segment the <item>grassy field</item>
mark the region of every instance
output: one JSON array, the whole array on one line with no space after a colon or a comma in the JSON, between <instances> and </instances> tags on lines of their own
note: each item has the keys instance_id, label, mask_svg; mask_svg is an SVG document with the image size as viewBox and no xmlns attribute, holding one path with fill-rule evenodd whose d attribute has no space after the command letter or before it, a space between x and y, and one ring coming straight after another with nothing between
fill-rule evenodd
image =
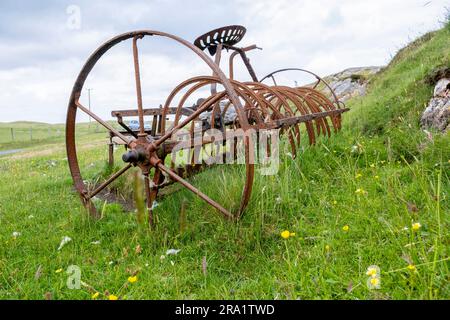
<instances>
[{"instance_id":1,"label":"grassy field","mask_svg":"<svg viewBox=\"0 0 450 320\"><path fill-rule=\"evenodd\" d=\"M73 188L62 143L52 153L44 155L29 153L0 159L0 299L107 299L115 296L121 299L450 299L449 252L450 194L450 136L432 132L431 137L419 129L419 115L432 94L432 87L422 81L435 66L450 65L450 31L448 27L425 37L400 53L389 67L373 79L367 97L351 101L351 111L346 115L342 132L329 139L321 139L315 147L306 147L294 161L286 152L282 153L280 172L277 176L257 176L250 205L240 223L227 222L208 206L184 190L158 201L156 229L151 231L139 226L133 213L126 213L120 204L99 203L103 217L96 222L87 217ZM237 199L241 167L221 166L192 178L193 183L213 197L232 204ZM86 139L79 155L85 179L92 180L104 173L107 150L101 135L94 139ZM82 283L81 289L68 289L66 270L72 265L80 267ZM367 271L370 266L378 266L379 288L370 288ZM130 175L117 183L119 189L130 183ZM64 236L73 239L58 250ZM167 249L180 249L177 255L166 255ZM289 237L285 240L280 234L287 229Z\"/></svg>"},{"instance_id":2,"label":"grassy field","mask_svg":"<svg viewBox=\"0 0 450 320\"><path fill-rule=\"evenodd\" d=\"M51 124L35 122L21 121L20 122L2 123L0 121L0 151L5 150L39 147L46 147L50 145L63 143L65 138L65 124ZM77 127L77 138L85 138L87 137L97 139L104 137L106 131L98 123L80 123Z\"/></svg>"}]
</instances>

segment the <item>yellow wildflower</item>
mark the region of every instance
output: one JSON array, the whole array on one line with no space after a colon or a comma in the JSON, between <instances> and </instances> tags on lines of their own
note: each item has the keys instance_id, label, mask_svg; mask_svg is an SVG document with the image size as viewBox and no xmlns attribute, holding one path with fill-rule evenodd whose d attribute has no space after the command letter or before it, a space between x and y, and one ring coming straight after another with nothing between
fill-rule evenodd
<instances>
[{"instance_id":1,"label":"yellow wildflower","mask_svg":"<svg viewBox=\"0 0 450 320\"><path fill-rule=\"evenodd\" d=\"M375 164L371 163L373 164L370 164L371 169L372 168L375 168Z\"/></svg>"},{"instance_id":2,"label":"yellow wildflower","mask_svg":"<svg viewBox=\"0 0 450 320\"><path fill-rule=\"evenodd\" d=\"M356 174L355 179L357 179L362 178L362 174L361 173L357 173L359 174Z\"/></svg>"},{"instance_id":3,"label":"yellow wildflower","mask_svg":"<svg viewBox=\"0 0 450 320\"><path fill-rule=\"evenodd\" d=\"M337 205L337 201L335 199L333 202L333 205Z\"/></svg>"},{"instance_id":4,"label":"yellow wildflower","mask_svg":"<svg viewBox=\"0 0 450 320\"><path fill-rule=\"evenodd\" d=\"M326 251L330 251L331 249L332 248L328 245L326 245L325 248Z\"/></svg>"},{"instance_id":5,"label":"yellow wildflower","mask_svg":"<svg viewBox=\"0 0 450 320\"><path fill-rule=\"evenodd\" d=\"M377 272L378 272L376 268L374 267L369 267L366 273L369 276L373 278L377 277Z\"/></svg>"},{"instance_id":6,"label":"yellow wildflower","mask_svg":"<svg viewBox=\"0 0 450 320\"><path fill-rule=\"evenodd\" d=\"M363 188L359 188L354 192L357 194L366 194L367 193Z\"/></svg>"},{"instance_id":7,"label":"yellow wildflower","mask_svg":"<svg viewBox=\"0 0 450 320\"><path fill-rule=\"evenodd\" d=\"M418 221L417 223L413 223L412 226L413 231L418 231L422 226Z\"/></svg>"},{"instance_id":8,"label":"yellow wildflower","mask_svg":"<svg viewBox=\"0 0 450 320\"><path fill-rule=\"evenodd\" d=\"M133 283L137 282L138 278L137 280L137 276L130 276L129 278L128 276L128 281L129 283Z\"/></svg>"},{"instance_id":9,"label":"yellow wildflower","mask_svg":"<svg viewBox=\"0 0 450 320\"><path fill-rule=\"evenodd\" d=\"M407 268L409 271L413 271L412 272L416 270L416 267L414 265L410 264L410 266L409 264Z\"/></svg>"},{"instance_id":10,"label":"yellow wildflower","mask_svg":"<svg viewBox=\"0 0 450 320\"><path fill-rule=\"evenodd\" d=\"M348 232L349 231L349 227L350 226L347 225L343 226L342 230L345 232Z\"/></svg>"},{"instance_id":11,"label":"yellow wildflower","mask_svg":"<svg viewBox=\"0 0 450 320\"><path fill-rule=\"evenodd\" d=\"M283 231L281 234L281 237L284 239L288 239L290 236L290 232L286 230L287 231Z\"/></svg>"},{"instance_id":12,"label":"yellow wildflower","mask_svg":"<svg viewBox=\"0 0 450 320\"><path fill-rule=\"evenodd\" d=\"M93 299L97 299L99 296L99 292L95 292L91 297Z\"/></svg>"},{"instance_id":13,"label":"yellow wildflower","mask_svg":"<svg viewBox=\"0 0 450 320\"><path fill-rule=\"evenodd\" d=\"M110 294L108 297L109 300L118 300L118 297L115 295Z\"/></svg>"},{"instance_id":14,"label":"yellow wildflower","mask_svg":"<svg viewBox=\"0 0 450 320\"><path fill-rule=\"evenodd\" d=\"M286 230L281 233L281 237L284 239L288 239L288 238L296 236L295 235L295 233L293 233L287 230Z\"/></svg>"},{"instance_id":15,"label":"yellow wildflower","mask_svg":"<svg viewBox=\"0 0 450 320\"><path fill-rule=\"evenodd\" d=\"M381 178L377 175L375 176L374 177L375 180L379 180Z\"/></svg>"},{"instance_id":16,"label":"yellow wildflower","mask_svg":"<svg viewBox=\"0 0 450 320\"><path fill-rule=\"evenodd\" d=\"M55 273L59 273L63 272L63 269L61 268L56 270L55 269Z\"/></svg>"},{"instance_id":17,"label":"yellow wildflower","mask_svg":"<svg viewBox=\"0 0 450 320\"><path fill-rule=\"evenodd\" d=\"M376 287L378 286L380 281L379 278L375 277L376 278L371 278L370 280L371 286L372 284L375 288Z\"/></svg>"}]
</instances>

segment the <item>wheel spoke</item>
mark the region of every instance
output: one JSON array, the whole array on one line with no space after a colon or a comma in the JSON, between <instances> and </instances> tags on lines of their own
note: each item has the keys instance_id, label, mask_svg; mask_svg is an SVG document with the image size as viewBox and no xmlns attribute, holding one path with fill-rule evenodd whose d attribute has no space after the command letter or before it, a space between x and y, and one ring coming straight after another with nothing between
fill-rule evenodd
<instances>
[{"instance_id":1,"label":"wheel spoke","mask_svg":"<svg viewBox=\"0 0 450 320\"><path fill-rule=\"evenodd\" d=\"M200 191L170 169L165 166L161 163L159 163L158 168L162 171L166 173L174 180L178 182L210 205L214 207L226 217L232 219L235 217L228 211L219 204Z\"/></svg>"},{"instance_id":2,"label":"wheel spoke","mask_svg":"<svg viewBox=\"0 0 450 320\"><path fill-rule=\"evenodd\" d=\"M145 134L143 109L141 83L140 77L139 60L137 44L137 40L143 37L141 36L135 36L133 39L133 55L135 74L135 82L136 86L137 102L138 109L139 123L140 125L139 132L142 136L143 135Z\"/></svg>"},{"instance_id":3,"label":"wheel spoke","mask_svg":"<svg viewBox=\"0 0 450 320\"><path fill-rule=\"evenodd\" d=\"M111 126L111 125L104 121L102 119L82 105L79 101L76 101L76 106L81 110L93 118L99 123L114 134L114 135L118 137L122 140L129 146L133 145L133 141L131 141L117 130Z\"/></svg>"},{"instance_id":4,"label":"wheel spoke","mask_svg":"<svg viewBox=\"0 0 450 320\"><path fill-rule=\"evenodd\" d=\"M91 199L106 187L119 177L124 173L130 168L133 166L130 164L127 165L114 174L103 183L99 186L90 194L85 198L90 199Z\"/></svg>"}]
</instances>

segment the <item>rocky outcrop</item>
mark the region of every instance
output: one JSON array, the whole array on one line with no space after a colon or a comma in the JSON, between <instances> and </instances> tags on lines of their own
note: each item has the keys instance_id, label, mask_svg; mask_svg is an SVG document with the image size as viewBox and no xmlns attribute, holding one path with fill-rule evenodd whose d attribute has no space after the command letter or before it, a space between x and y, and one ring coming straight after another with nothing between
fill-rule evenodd
<instances>
[{"instance_id":1,"label":"rocky outcrop","mask_svg":"<svg viewBox=\"0 0 450 320\"><path fill-rule=\"evenodd\" d=\"M361 67L359 68L350 68L343 71L342 72L325 77L324 79L330 86L332 88L339 99L340 100L345 102L351 98L358 96L364 96L366 92L367 85L371 77L380 71L384 67Z\"/></svg>"},{"instance_id":2,"label":"rocky outcrop","mask_svg":"<svg viewBox=\"0 0 450 320\"><path fill-rule=\"evenodd\" d=\"M421 118L421 124L422 128L433 128L438 130L442 132L446 132L450 130L450 78L443 78L437 82L434 91L434 96L430 101Z\"/></svg>"}]
</instances>

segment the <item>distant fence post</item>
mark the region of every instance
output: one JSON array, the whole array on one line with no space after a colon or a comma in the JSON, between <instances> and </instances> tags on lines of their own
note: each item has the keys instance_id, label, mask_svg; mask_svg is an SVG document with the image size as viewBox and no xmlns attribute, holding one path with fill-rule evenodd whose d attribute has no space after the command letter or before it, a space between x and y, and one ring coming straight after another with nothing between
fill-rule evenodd
<instances>
[{"instance_id":1,"label":"distant fence post","mask_svg":"<svg viewBox=\"0 0 450 320\"><path fill-rule=\"evenodd\" d=\"M14 132L14 128L10 128L11 130L11 136L13 142L15 139Z\"/></svg>"},{"instance_id":2,"label":"distant fence post","mask_svg":"<svg viewBox=\"0 0 450 320\"><path fill-rule=\"evenodd\" d=\"M32 131L32 127L30 127L30 140L33 140Z\"/></svg>"}]
</instances>

